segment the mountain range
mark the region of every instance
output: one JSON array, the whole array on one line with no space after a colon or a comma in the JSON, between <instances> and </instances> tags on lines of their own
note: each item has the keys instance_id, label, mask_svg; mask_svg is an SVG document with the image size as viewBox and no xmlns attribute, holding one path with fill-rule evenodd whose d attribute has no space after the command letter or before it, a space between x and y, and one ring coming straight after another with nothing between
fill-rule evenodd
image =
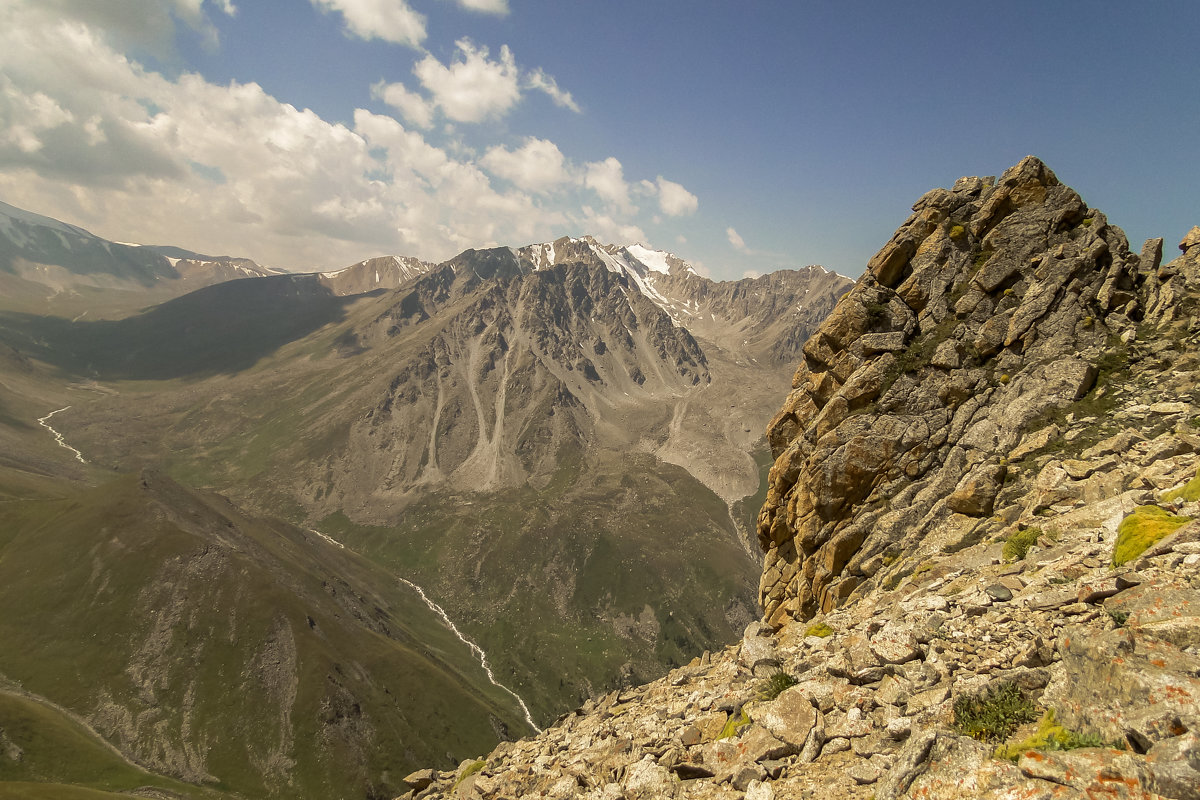
<instances>
[{"instance_id":1,"label":"mountain range","mask_svg":"<svg viewBox=\"0 0 1200 800\"><path fill-rule=\"evenodd\" d=\"M762 562L752 533L770 459L762 430L789 383L784 369L851 282L817 266L717 284L668 253L580 238L515 248L469 250L438 266L392 255L321 273L273 274L249 261L105 242L80 229L6 207L0 280L8 281L0 317L0 477L1 565L19 575L6 640L25 643L0 659L0 672L27 712L66 717L159 778L254 796L388 796L406 765L450 762L479 750L480 737L522 736L599 690L643 680L734 639L758 612L754 593ZM88 667L86 681L43 668L51 654ZM75 552L87 552L88 578L66 566ZM55 591L73 580L91 587L83 594ZM230 716L239 706L258 709L245 723ZM467 639L485 651L494 684Z\"/></svg>"}]
</instances>

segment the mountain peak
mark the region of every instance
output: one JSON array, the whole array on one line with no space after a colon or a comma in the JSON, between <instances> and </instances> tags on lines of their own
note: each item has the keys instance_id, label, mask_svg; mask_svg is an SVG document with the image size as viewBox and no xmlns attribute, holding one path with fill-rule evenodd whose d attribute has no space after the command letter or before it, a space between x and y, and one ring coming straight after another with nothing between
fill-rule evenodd
<instances>
[{"instance_id":1,"label":"mountain peak","mask_svg":"<svg viewBox=\"0 0 1200 800\"><path fill-rule=\"evenodd\" d=\"M1010 452L1029 434L1045 427L1049 415L1089 394L1114 341L1129 340L1140 317L1138 257L1130 253L1126 237L1036 158L1026 157L999 178L961 178L952 189L933 189L913 204L914 213L868 263L866 272L804 346L804 359L793 380L795 389L767 431L777 461L759 524L759 538L768 555L760 595L769 619L805 618L840 607L857 590L876 586L925 553L951 513L988 518L1008 502L1001 496ZM1025 512L1015 507L1003 511L1013 522Z\"/></svg>"}]
</instances>

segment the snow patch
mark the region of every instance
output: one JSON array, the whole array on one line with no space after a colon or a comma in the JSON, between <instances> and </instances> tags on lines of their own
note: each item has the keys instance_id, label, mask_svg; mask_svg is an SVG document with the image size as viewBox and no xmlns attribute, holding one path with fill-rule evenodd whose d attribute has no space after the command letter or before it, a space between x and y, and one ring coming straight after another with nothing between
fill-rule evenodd
<instances>
[{"instance_id":1,"label":"snow patch","mask_svg":"<svg viewBox=\"0 0 1200 800\"><path fill-rule=\"evenodd\" d=\"M639 244L635 244L625 248L631 255L651 270L665 274L669 273L670 267L667 261L668 254L661 251L651 250Z\"/></svg>"}]
</instances>

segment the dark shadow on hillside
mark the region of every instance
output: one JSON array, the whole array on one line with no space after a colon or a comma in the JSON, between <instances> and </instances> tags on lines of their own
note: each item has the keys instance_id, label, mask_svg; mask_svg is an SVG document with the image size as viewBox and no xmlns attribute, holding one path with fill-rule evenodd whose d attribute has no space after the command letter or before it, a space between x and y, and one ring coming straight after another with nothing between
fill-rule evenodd
<instances>
[{"instance_id":1,"label":"dark shadow on hillside","mask_svg":"<svg viewBox=\"0 0 1200 800\"><path fill-rule=\"evenodd\" d=\"M233 373L246 369L275 350L345 316L345 307L357 297L336 297L312 275L282 275L233 281L211 286L153 307L135 316L115 321L78 321L20 313L0 313L0 339L21 351L71 373L103 379L163 379Z\"/></svg>"}]
</instances>

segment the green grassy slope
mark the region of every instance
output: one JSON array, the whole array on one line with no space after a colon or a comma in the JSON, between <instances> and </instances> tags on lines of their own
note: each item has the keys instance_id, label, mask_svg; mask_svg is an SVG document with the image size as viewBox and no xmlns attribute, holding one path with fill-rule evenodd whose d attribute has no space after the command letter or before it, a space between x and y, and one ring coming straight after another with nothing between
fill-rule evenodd
<instances>
[{"instance_id":1,"label":"green grassy slope","mask_svg":"<svg viewBox=\"0 0 1200 800\"><path fill-rule=\"evenodd\" d=\"M128 796L121 793L144 787L150 787L195 800L218 800L228 796L213 790L196 787L153 774L127 761L90 730L58 709L28 697L0 689L0 798L17 797L100 797Z\"/></svg>"},{"instance_id":2,"label":"green grassy slope","mask_svg":"<svg viewBox=\"0 0 1200 800\"><path fill-rule=\"evenodd\" d=\"M623 461L622 470L600 460L563 469L545 489L522 488L488 495L430 495L406 511L402 524L393 528L358 526L338 514L323 521L321 527L385 566L421 584L489 654L500 680L516 688L544 722L596 692L658 676L666 666L683 664L707 648L715 649L735 639L754 613L754 566L741 551L723 502L685 471L643 454L608 454Z\"/></svg>"},{"instance_id":3,"label":"green grassy slope","mask_svg":"<svg viewBox=\"0 0 1200 800\"><path fill-rule=\"evenodd\" d=\"M7 611L0 619L0 673L25 690L46 697L76 713L136 761L157 773L254 797L373 797L398 792L397 779L416 765L440 764L486 750L496 742L498 726L524 733L519 710L507 695L491 688L469 654L411 592L368 563L301 530L245 516L221 497L192 493L160 475L129 476L61 499L12 501L0 504L0 602Z\"/></svg>"}]
</instances>

